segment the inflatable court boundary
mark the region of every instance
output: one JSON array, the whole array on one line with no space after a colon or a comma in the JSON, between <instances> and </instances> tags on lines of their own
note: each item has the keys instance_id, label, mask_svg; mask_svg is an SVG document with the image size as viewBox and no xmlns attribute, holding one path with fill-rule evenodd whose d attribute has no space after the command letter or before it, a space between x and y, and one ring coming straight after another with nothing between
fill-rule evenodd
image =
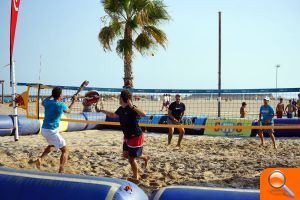
<instances>
[{"instance_id":1,"label":"inflatable court boundary","mask_svg":"<svg viewBox=\"0 0 300 200\"><path fill-rule=\"evenodd\" d=\"M244 189L226 188L207 187L195 186L168 186L163 188L162 188L157 191L154 196L152 196L151 200L160 200L160 198L167 189L188 189L195 190L212 191L223 191L227 192L244 193L252 193L259 194L259 190L249 189ZM241 195L241 199L243 199L242 197Z\"/></svg>"},{"instance_id":2,"label":"inflatable court boundary","mask_svg":"<svg viewBox=\"0 0 300 200\"><path fill-rule=\"evenodd\" d=\"M43 174L45 175L37 174L33 174L20 172L16 172L4 171L0 168L0 174L3 175L7 175L21 177L32 178L37 179L52 180L70 182L83 183L90 184L105 185L110 186L110 189L108 195L107 195L105 200L113 200L114 195L121 186L120 184L104 181L98 180L94 180L84 179L72 177L61 177L53 175L49 175Z\"/></svg>"}]
</instances>

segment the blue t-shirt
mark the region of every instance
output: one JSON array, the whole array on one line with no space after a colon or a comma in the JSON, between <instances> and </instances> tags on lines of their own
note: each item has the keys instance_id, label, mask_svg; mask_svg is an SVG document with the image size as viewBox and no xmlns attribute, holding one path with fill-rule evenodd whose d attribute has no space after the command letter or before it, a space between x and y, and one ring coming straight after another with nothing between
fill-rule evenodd
<instances>
[{"instance_id":1,"label":"blue t-shirt","mask_svg":"<svg viewBox=\"0 0 300 200\"><path fill-rule=\"evenodd\" d=\"M68 110L68 108L65 104L65 103L55 100L52 100L48 99L44 101L45 113L45 117L43 123L42 128L54 130L58 128L61 119L61 115L62 115L64 111Z\"/></svg>"},{"instance_id":2,"label":"blue t-shirt","mask_svg":"<svg viewBox=\"0 0 300 200\"><path fill-rule=\"evenodd\" d=\"M260 112L262 116L262 122L263 124L267 122L268 120L269 122L269 123L273 124L274 110L272 106L268 105L264 106L266 105L262 105L260 108Z\"/></svg>"}]
</instances>

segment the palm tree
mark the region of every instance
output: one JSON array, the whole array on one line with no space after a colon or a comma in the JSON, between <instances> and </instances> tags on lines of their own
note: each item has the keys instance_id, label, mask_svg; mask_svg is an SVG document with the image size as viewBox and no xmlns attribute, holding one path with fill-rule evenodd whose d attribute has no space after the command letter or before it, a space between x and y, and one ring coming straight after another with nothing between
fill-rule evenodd
<instances>
[{"instance_id":1,"label":"palm tree","mask_svg":"<svg viewBox=\"0 0 300 200\"><path fill-rule=\"evenodd\" d=\"M120 57L124 60L124 87L129 88L133 87L132 64L132 60L135 49L143 55L149 54L151 49L155 48L159 45L165 49L166 47L167 38L165 33L157 27L161 22L170 20L170 17L162 0L101 0L107 15L102 18L104 23L106 23L106 19L109 19L109 23L101 29L98 38L104 49L104 51L111 51L111 47L113 42L118 39L116 46L116 51Z\"/></svg>"}]
</instances>

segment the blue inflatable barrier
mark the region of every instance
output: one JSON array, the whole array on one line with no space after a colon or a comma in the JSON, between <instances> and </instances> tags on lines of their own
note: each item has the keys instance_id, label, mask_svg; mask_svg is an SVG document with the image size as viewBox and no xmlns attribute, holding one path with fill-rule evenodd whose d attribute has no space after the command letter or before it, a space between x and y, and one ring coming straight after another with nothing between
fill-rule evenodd
<instances>
[{"instance_id":1,"label":"blue inflatable barrier","mask_svg":"<svg viewBox=\"0 0 300 200\"><path fill-rule=\"evenodd\" d=\"M166 115L153 115L152 119L151 124L167 124L167 122L168 116ZM147 131L149 132L164 133L168 133L169 128L159 127L147 127Z\"/></svg>"},{"instance_id":2,"label":"blue inflatable barrier","mask_svg":"<svg viewBox=\"0 0 300 200\"><path fill-rule=\"evenodd\" d=\"M104 129L119 130L121 130L121 127L118 125L103 125L99 128ZM119 122L119 118L111 118L107 116L106 115L106 120L104 121L109 122Z\"/></svg>"},{"instance_id":3,"label":"blue inflatable barrier","mask_svg":"<svg viewBox=\"0 0 300 200\"><path fill-rule=\"evenodd\" d=\"M207 117L203 116L184 116L182 119L182 123L186 125L205 125L206 123ZM186 130L185 128L185 133L191 135L204 135L204 133L205 129L187 128Z\"/></svg>"},{"instance_id":4,"label":"blue inflatable barrier","mask_svg":"<svg viewBox=\"0 0 300 200\"><path fill-rule=\"evenodd\" d=\"M257 133L258 135L259 130L260 129L251 129L250 137L256 137ZM252 126L259 126L259 124L257 120L255 120L252 122Z\"/></svg>"},{"instance_id":5,"label":"blue inflatable barrier","mask_svg":"<svg viewBox=\"0 0 300 200\"><path fill-rule=\"evenodd\" d=\"M40 131L41 124L41 120L29 119L25 116L23 115L19 115L18 118L18 122L19 134L22 135L29 135L38 134ZM14 125L13 122L13 117L8 115L0 115L0 136L8 136L13 134ZM69 122L65 124L65 129L62 130L65 131L69 131L67 132L76 131L89 130L99 128L100 125L96 124L81 123ZM81 114L66 114L65 117L69 117L74 119L85 120L83 121L90 120L105 121L106 117L105 114L101 113L85 113Z\"/></svg>"},{"instance_id":6,"label":"blue inflatable barrier","mask_svg":"<svg viewBox=\"0 0 300 200\"><path fill-rule=\"evenodd\" d=\"M145 116L140 118L139 123L144 124L151 124L154 122L152 122L155 115L148 115L148 114Z\"/></svg>"},{"instance_id":7,"label":"blue inflatable barrier","mask_svg":"<svg viewBox=\"0 0 300 200\"><path fill-rule=\"evenodd\" d=\"M27 135L38 134L40 130L40 122L39 120L35 120L26 118L26 116L18 116L18 121L19 135Z\"/></svg>"},{"instance_id":8,"label":"blue inflatable barrier","mask_svg":"<svg viewBox=\"0 0 300 200\"><path fill-rule=\"evenodd\" d=\"M165 115L159 114L157 115L151 115L150 118L151 122L149 123L154 124L158 124L167 123L167 121L164 122L164 119L162 119L163 116L167 116Z\"/></svg>"},{"instance_id":9,"label":"blue inflatable barrier","mask_svg":"<svg viewBox=\"0 0 300 200\"><path fill-rule=\"evenodd\" d=\"M275 137L299 137L300 135L300 129L274 129L274 133ZM286 118L282 118L280 119L274 119L274 124L275 126L286 125L300 125L300 119L298 118L290 118L292 119ZM250 137L255 137L259 130L260 129L253 129L252 128ZM253 121L252 124L252 126L257 126L259 125L257 121ZM265 134L264 135L265 137L269 137L269 135Z\"/></svg>"},{"instance_id":10,"label":"blue inflatable barrier","mask_svg":"<svg viewBox=\"0 0 300 200\"><path fill-rule=\"evenodd\" d=\"M151 115L146 115L145 117L141 117L139 121L140 124L167 124L168 122L168 116L163 114L159 114L153 115L149 114ZM202 116L184 116L182 120L184 125L185 124L192 125L190 124L199 125L205 125L207 118L208 117ZM168 133L169 128L159 127L146 127L147 131L150 132L164 133ZM204 133L204 129L195 129L187 128L189 129L185 129L186 133L186 134L195 135L203 135ZM107 117L105 121L112 122L119 122L119 118L111 118ZM104 128L111 129L115 129L120 130L120 127L118 126L105 125ZM174 132L177 132L176 128Z\"/></svg>"},{"instance_id":11,"label":"blue inflatable barrier","mask_svg":"<svg viewBox=\"0 0 300 200\"><path fill-rule=\"evenodd\" d=\"M139 122L139 123L150 124L162 124L161 119L161 118L166 115L158 114L154 115L156 114L151 115L151 114L141 118ZM148 128L144 128L149 132L153 132L164 133L168 132L168 129L167 128L151 127L146 127Z\"/></svg>"},{"instance_id":12,"label":"blue inflatable barrier","mask_svg":"<svg viewBox=\"0 0 300 200\"><path fill-rule=\"evenodd\" d=\"M40 127L40 120L29 119L24 116L19 116L19 129L20 135L28 135L35 134L39 133ZM66 118L76 119L86 121L86 120L93 121L119 122L119 118L111 118L107 117L104 113L87 112L80 114L65 114ZM65 126L64 131L70 132L103 128L120 130L120 126L105 125L93 124L88 124L88 122L76 123L78 122L68 122ZM149 115L140 118L140 123L147 124L167 124L168 119L168 115ZM5 115L1 115L2 119L0 123L0 136L11 135L12 131L13 125L11 125L12 121L11 117ZM183 124L187 124L204 125L206 122L207 117L197 116L183 116ZM168 133L168 128L160 127L148 127L147 130L149 132ZM205 129L185 129L187 134L192 134L203 135ZM146 129L142 126L143 130ZM4 128L8 126L10 128ZM177 129L174 130L177 132ZM3 125L6 123L7 125Z\"/></svg>"},{"instance_id":13,"label":"blue inflatable barrier","mask_svg":"<svg viewBox=\"0 0 300 200\"><path fill-rule=\"evenodd\" d=\"M207 118L208 117L202 116L184 116L182 119L182 124L189 125L205 125ZM141 119L143 120L139 122L142 123L144 120L146 124L147 119L149 123L152 124L167 124L168 122L168 116L166 115L153 115L147 118ZM204 129L198 129L190 128L186 128L185 131L186 134L193 135L203 135L204 133ZM149 127L147 128L148 132L168 133L169 129L168 128L158 127ZM178 132L176 128L174 131L176 133Z\"/></svg>"},{"instance_id":14,"label":"blue inflatable barrier","mask_svg":"<svg viewBox=\"0 0 300 200\"><path fill-rule=\"evenodd\" d=\"M86 112L82 114L84 115L84 116L87 120L94 121L106 121L106 115L104 113L90 112ZM86 128L86 130L90 130L99 128L99 125L95 124L88 124Z\"/></svg>"},{"instance_id":15,"label":"blue inflatable barrier","mask_svg":"<svg viewBox=\"0 0 300 200\"><path fill-rule=\"evenodd\" d=\"M67 132L76 131L80 131L85 130L88 126L88 124L86 123L80 123L72 122L68 122ZM85 116L83 115L85 114L66 114L64 115L68 118L72 118L80 120L84 120L85 121L87 120Z\"/></svg>"},{"instance_id":16,"label":"blue inflatable barrier","mask_svg":"<svg viewBox=\"0 0 300 200\"><path fill-rule=\"evenodd\" d=\"M146 115L145 117L141 117L139 121L140 124L158 124L159 121L162 115ZM103 127L105 128L119 130L121 129L120 126L106 125ZM114 118L106 117L106 121L109 122L119 122L119 118ZM149 129L148 127L147 129Z\"/></svg>"},{"instance_id":17,"label":"blue inflatable barrier","mask_svg":"<svg viewBox=\"0 0 300 200\"><path fill-rule=\"evenodd\" d=\"M300 129L275 129L274 131L274 135L277 137L299 137L300 135ZM283 118L281 119L274 119L274 124L277 125L300 125L300 120L299 118L295 118L287 119Z\"/></svg>"},{"instance_id":18,"label":"blue inflatable barrier","mask_svg":"<svg viewBox=\"0 0 300 200\"><path fill-rule=\"evenodd\" d=\"M212 188L205 187L185 186L172 186L164 188L163 188L159 190L151 196L150 200L183 200L181 199L188 200L242 200L258 200L260 199L260 195L258 190L250 190L234 189Z\"/></svg>"},{"instance_id":19,"label":"blue inflatable barrier","mask_svg":"<svg viewBox=\"0 0 300 200\"><path fill-rule=\"evenodd\" d=\"M1 200L54 200L58 199L83 200L83 199L90 200L148 200L147 195L139 188L135 184L128 181L112 178L98 177L62 174L53 174L42 172L38 172L26 170L19 170L4 168L0 168L0 196Z\"/></svg>"},{"instance_id":20,"label":"blue inflatable barrier","mask_svg":"<svg viewBox=\"0 0 300 200\"><path fill-rule=\"evenodd\" d=\"M14 127L13 124L13 122L10 116L6 115L0 115L0 136L7 136L11 135Z\"/></svg>"}]
</instances>

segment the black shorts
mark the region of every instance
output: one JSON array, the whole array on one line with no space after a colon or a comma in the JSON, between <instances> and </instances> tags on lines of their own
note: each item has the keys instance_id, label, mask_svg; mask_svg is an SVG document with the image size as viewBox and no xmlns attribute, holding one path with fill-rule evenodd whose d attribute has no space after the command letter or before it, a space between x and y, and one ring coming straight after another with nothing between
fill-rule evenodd
<instances>
[{"instance_id":1,"label":"black shorts","mask_svg":"<svg viewBox=\"0 0 300 200\"><path fill-rule=\"evenodd\" d=\"M300 110L298 108L298 118L300 118Z\"/></svg>"},{"instance_id":2,"label":"black shorts","mask_svg":"<svg viewBox=\"0 0 300 200\"><path fill-rule=\"evenodd\" d=\"M168 117L167 122L167 124L171 124L180 125L182 124L180 119L178 123L176 123L176 122L172 120Z\"/></svg>"},{"instance_id":3,"label":"black shorts","mask_svg":"<svg viewBox=\"0 0 300 200\"><path fill-rule=\"evenodd\" d=\"M129 147L124 141L123 143L123 151L128 152L128 156L133 157L138 157L142 156L143 152L143 146L139 147Z\"/></svg>"}]
</instances>

